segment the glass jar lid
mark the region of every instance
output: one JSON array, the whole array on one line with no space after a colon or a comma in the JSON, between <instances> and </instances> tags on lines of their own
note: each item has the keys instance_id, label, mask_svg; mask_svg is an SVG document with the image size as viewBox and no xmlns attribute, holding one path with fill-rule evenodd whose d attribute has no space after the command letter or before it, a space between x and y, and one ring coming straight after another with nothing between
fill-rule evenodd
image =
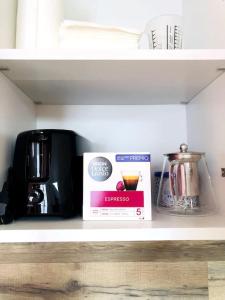
<instances>
[{"instance_id":1,"label":"glass jar lid","mask_svg":"<svg viewBox=\"0 0 225 300\"><path fill-rule=\"evenodd\" d=\"M165 154L163 155L167 156L169 161L179 160L183 160L196 161L200 160L201 158L205 153L201 152L198 152L188 151L188 145L184 143L180 145L180 152L174 153Z\"/></svg>"}]
</instances>

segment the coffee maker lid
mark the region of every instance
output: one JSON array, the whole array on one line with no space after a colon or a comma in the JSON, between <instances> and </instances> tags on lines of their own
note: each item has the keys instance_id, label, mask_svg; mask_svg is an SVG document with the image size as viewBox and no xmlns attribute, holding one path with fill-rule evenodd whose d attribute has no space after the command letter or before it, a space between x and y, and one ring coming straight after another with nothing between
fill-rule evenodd
<instances>
[{"instance_id":1,"label":"coffee maker lid","mask_svg":"<svg viewBox=\"0 0 225 300\"><path fill-rule=\"evenodd\" d=\"M169 161L187 159L194 161L196 161L200 160L203 155L205 155L206 154L202 152L198 152L188 151L188 145L184 143L183 142L180 146L180 152L165 154L163 155L167 156Z\"/></svg>"}]
</instances>

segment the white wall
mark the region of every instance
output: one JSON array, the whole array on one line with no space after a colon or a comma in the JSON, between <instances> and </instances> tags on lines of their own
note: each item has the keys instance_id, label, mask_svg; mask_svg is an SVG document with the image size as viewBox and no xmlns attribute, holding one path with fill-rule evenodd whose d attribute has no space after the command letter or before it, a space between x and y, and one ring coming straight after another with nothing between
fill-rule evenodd
<instances>
[{"instance_id":1,"label":"white wall","mask_svg":"<svg viewBox=\"0 0 225 300\"><path fill-rule=\"evenodd\" d=\"M159 15L166 14L177 14L182 15L182 0L113 0L64 0L65 4L65 18L78 20L95 22L107 25L111 25L129 27L138 29L143 30L147 22L152 18Z\"/></svg>"},{"instance_id":2,"label":"white wall","mask_svg":"<svg viewBox=\"0 0 225 300\"><path fill-rule=\"evenodd\" d=\"M161 170L163 159L162 153L165 153L178 150L180 143L187 141L186 130L186 109L184 105L138 106L109 106L85 106L48 106L42 105L37 107L37 126L39 129L44 128L63 128L73 130L90 141L91 145L90 151L114 152L119 151L147 151L152 153L152 157L153 169L157 170Z\"/></svg>"},{"instance_id":3,"label":"white wall","mask_svg":"<svg viewBox=\"0 0 225 300\"><path fill-rule=\"evenodd\" d=\"M188 141L190 146L193 150L205 152L209 167L210 173L212 177L218 202L225 211L225 178L221 178L221 168L225 168L225 101L224 97L225 91L225 73L204 90L188 105L187 110L188 132Z\"/></svg>"},{"instance_id":4,"label":"white wall","mask_svg":"<svg viewBox=\"0 0 225 300\"><path fill-rule=\"evenodd\" d=\"M221 48L225 48L225 0L183 0L184 4L183 8L184 16L184 47L187 48Z\"/></svg>"},{"instance_id":5,"label":"white wall","mask_svg":"<svg viewBox=\"0 0 225 300\"><path fill-rule=\"evenodd\" d=\"M4 182L8 167L11 165L13 150L14 145L17 134L25 130L37 127L36 126L35 113L35 108L29 98L25 96L22 92L5 77L0 72L0 89L1 93L0 100L0 191L3 183Z\"/></svg>"}]
</instances>

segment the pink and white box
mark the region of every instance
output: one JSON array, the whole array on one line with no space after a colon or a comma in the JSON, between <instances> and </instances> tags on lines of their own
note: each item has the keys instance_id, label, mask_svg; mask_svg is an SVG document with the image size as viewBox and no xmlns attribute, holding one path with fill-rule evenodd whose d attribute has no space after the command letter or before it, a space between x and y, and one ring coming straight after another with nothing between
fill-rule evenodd
<instances>
[{"instance_id":1,"label":"pink and white box","mask_svg":"<svg viewBox=\"0 0 225 300\"><path fill-rule=\"evenodd\" d=\"M84 181L83 204L83 220L151 220L152 216L151 211L151 183L150 170L151 158L150 153L84 153Z\"/></svg>"}]
</instances>

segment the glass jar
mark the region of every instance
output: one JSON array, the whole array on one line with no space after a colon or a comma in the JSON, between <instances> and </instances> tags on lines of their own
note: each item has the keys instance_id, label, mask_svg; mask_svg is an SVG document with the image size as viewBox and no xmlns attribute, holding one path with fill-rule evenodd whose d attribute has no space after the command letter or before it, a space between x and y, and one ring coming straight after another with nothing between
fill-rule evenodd
<instances>
[{"instance_id":1,"label":"glass jar","mask_svg":"<svg viewBox=\"0 0 225 300\"><path fill-rule=\"evenodd\" d=\"M189 152L187 144L181 144L180 148L180 152L165 154L158 195L157 200L157 211L165 213L179 215L202 215L214 212L216 207L214 193L205 158L205 154L200 152ZM165 185L165 179L163 174L168 174L168 183ZM164 200L170 198L169 202Z\"/></svg>"}]
</instances>

